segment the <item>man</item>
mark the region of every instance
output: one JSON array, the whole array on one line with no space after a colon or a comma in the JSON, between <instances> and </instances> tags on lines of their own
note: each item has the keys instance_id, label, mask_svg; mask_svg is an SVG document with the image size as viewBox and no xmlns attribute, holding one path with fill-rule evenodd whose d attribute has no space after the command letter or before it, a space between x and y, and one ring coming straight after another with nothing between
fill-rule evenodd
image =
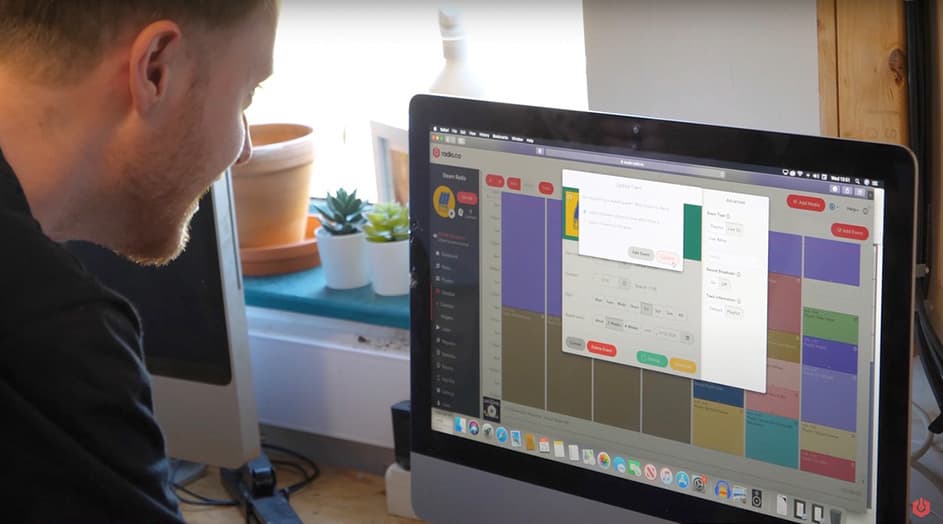
<instances>
[{"instance_id":1,"label":"man","mask_svg":"<svg viewBox=\"0 0 943 524\"><path fill-rule=\"evenodd\" d=\"M186 245L188 224L200 197L231 163L248 159L251 149L243 115L258 84L271 74L278 0L0 0L0 417L0 510L4 521L23 523L181 523L182 519L169 480L163 438L153 416L148 376L142 362L139 321L131 305L96 282L58 242L84 240L100 244L143 264L163 264L173 259Z\"/></svg>"}]
</instances>

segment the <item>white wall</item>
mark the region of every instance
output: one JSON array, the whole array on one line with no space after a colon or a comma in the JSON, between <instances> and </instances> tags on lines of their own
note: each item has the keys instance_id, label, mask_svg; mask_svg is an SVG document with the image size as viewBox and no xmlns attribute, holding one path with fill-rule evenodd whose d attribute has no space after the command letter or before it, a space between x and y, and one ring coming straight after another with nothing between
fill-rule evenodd
<instances>
[{"instance_id":1,"label":"white wall","mask_svg":"<svg viewBox=\"0 0 943 524\"><path fill-rule=\"evenodd\" d=\"M808 134L819 134L819 109L816 0L584 0L584 30L587 59L588 103L591 110L614 112Z\"/></svg>"}]
</instances>

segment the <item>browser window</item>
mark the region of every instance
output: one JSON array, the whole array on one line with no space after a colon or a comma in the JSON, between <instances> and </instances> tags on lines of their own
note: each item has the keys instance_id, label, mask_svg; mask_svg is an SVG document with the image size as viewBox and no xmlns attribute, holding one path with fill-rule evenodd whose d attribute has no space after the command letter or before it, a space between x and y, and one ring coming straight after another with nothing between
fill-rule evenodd
<instances>
[{"instance_id":1,"label":"browser window","mask_svg":"<svg viewBox=\"0 0 943 524\"><path fill-rule=\"evenodd\" d=\"M788 167L710 165L704 159L652 158L506 135L492 130L459 130L435 127L429 134L432 203L433 425L437 431L772 515L815 522L851 521L868 512L873 484L873 365L879 312L883 190L874 181Z\"/></svg>"}]
</instances>

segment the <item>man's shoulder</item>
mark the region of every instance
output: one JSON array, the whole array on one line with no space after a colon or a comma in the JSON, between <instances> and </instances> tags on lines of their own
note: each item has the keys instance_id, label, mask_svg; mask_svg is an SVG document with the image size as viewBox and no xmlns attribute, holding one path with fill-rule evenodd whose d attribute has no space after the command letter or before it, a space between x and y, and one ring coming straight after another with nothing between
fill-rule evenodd
<instances>
[{"instance_id":1,"label":"man's shoulder","mask_svg":"<svg viewBox=\"0 0 943 524\"><path fill-rule=\"evenodd\" d=\"M32 217L5 206L0 199L0 229L3 233L3 248L0 257L0 335L12 326L18 326L46 316L56 315L65 310L84 306L90 303L105 302L134 317L133 312L124 301L105 289L65 247L46 236Z\"/></svg>"}]
</instances>

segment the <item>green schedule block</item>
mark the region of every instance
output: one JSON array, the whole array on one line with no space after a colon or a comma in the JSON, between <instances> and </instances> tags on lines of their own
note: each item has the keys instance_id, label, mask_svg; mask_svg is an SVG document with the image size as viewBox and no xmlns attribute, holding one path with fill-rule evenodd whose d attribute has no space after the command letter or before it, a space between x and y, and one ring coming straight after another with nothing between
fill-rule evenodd
<instances>
[{"instance_id":1,"label":"green schedule block","mask_svg":"<svg viewBox=\"0 0 943 524\"><path fill-rule=\"evenodd\" d=\"M859 320L857 316L813 308L805 307L803 314L803 335L828 340L836 341L854 345L858 345Z\"/></svg>"}]
</instances>

